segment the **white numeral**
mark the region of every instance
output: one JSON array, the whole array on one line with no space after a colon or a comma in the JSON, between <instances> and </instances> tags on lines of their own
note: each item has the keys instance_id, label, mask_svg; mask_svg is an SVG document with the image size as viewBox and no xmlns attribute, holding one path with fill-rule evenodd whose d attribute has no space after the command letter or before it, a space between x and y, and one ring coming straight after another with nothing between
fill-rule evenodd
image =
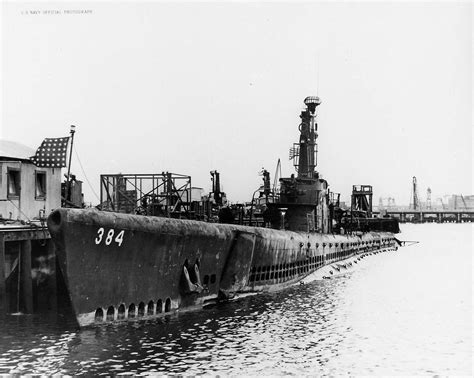
<instances>
[{"instance_id":1,"label":"white numeral","mask_svg":"<svg viewBox=\"0 0 474 378\"><path fill-rule=\"evenodd\" d=\"M124 230L121 230L116 236L114 240L115 229L110 229L107 233L107 235L105 239L105 245L109 245L114 241L118 244L119 248L122 245L124 236ZM96 244L100 244L102 242L105 231L103 227L102 227L98 229L97 233L97 237L95 238L95 242Z\"/></svg>"},{"instance_id":2,"label":"white numeral","mask_svg":"<svg viewBox=\"0 0 474 378\"><path fill-rule=\"evenodd\" d=\"M98 231L98 235L96 239L95 238L95 243L99 245L102 240L102 239L104 232L104 228L100 227Z\"/></svg>"},{"instance_id":3,"label":"white numeral","mask_svg":"<svg viewBox=\"0 0 474 378\"><path fill-rule=\"evenodd\" d=\"M124 231L125 230L123 230L116 236L115 240L116 244L117 242L120 247L123 241Z\"/></svg>"},{"instance_id":4,"label":"white numeral","mask_svg":"<svg viewBox=\"0 0 474 378\"><path fill-rule=\"evenodd\" d=\"M106 246L107 245L110 245L113 239L114 231L114 229L110 229L107 235L107 237L105 241Z\"/></svg>"}]
</instances>

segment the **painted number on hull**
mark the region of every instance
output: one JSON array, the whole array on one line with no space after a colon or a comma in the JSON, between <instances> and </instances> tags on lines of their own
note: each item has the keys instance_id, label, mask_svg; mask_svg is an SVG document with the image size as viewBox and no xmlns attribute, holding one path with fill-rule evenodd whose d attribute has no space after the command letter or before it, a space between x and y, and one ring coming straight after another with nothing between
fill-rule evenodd
<instances>
[{"instance_id":1,"label":"painted number on hull","mask_svg":"<svg viewBox=\"0 0 474 378\"><path fill-rule=\"evenodd\" d=\"M113 240L120 246L122 245L124 234L124 230L120 231L115 238L114 240L113 238L115 233L114 229L110 229L107 233L105 239L105 243L107 246L111 244ZM95 242L97 245L101 243L103 239L105 231L102 227L98 229L97 233L97 237L95 238Z\"/></svg>"}]
</instances>

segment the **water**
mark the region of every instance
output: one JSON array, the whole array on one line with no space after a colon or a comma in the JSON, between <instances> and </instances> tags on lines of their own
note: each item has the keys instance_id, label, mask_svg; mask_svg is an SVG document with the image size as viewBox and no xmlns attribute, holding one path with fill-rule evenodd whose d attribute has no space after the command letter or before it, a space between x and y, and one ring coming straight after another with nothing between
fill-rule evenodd
<instances>
[{"instance_id":1,"label":"water","mask_svg":"<svg viewBox=\"0 0 474 378\"><path fill-rule=\"evenodd\" d=\"M420 240L420 244L369 257L361 261L354 270L343 276L296 286L281 292L244 298L238 301L195 312L159 319L122 324L106 325L78 331L67 319L57 317L9 316L0 321L0 373L69 374L167 373L188 374L256 374L401 375L472 375L472 226L467 224L402 225L401 240Z\"/></svg>"}]
</instances>

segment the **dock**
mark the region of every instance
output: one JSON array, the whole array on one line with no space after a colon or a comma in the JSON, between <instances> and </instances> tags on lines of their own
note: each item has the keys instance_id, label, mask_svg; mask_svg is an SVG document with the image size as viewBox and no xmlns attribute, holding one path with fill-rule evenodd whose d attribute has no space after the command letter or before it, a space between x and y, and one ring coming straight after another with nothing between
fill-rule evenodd
<instances>
[{"instance_id":1,"label":"dock","mask_svg":"<svg viewBox=\"0 0 474 378\"><path fill-rule=\"evenodd\" d=\"M474 210L467 209L463 210L434 210L426 209L416 210L410 209L412 210L385 210L383 213L389 216L392 216L396 218L402 223L455 223L474 222ZM381 211L374 211L373 215L379 215Z\"/></svg>"}]
</instances>

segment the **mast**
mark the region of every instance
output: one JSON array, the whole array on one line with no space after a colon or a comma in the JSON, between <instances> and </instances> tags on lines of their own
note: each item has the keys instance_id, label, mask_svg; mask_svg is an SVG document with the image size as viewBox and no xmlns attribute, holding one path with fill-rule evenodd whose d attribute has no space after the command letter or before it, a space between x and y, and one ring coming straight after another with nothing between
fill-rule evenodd
<instances>
[{"instance_id":1,"label":"mast","mask_svg":"<svg viewBox=\"0 0 474 378\"><path fill-rule=\"evenodd\" d=\"M298 145L299 153L297 167L298 178L315 178L316 156L317 146L316 142L317 136L317 124L315 121L316 116L315 113L316 108L321 102L318 96L310 96L305 98L304 102L307 107L306 109L302 111L300 117L302 121L299 126L300 138Z\"/></svg>"},{"instance_id":2,"label":"mast","mask_svg":"<svg viewBox=\"0 0 474 378\"><path fill-rule=\"evenodd\" d=\"M75 127L76 126L72 125L70 127L71 141L70 152L68 169L67 178L67 186L66 201L70 201L71 187L70 172L72 157L73 143L74 139Z\"/></svg>"},{"instance_id":3,"label":"mast","mask_svg":"<svg viewBox=\"0 0 474 378\"><path fill-rule=\"evenodd\" d=\"M220 175L218 171L216 170L212 171L210 171L212 183L212 194L213 198L215 201L216 205L221 206L223 205L222 200L222 195L220 189Z\"/></svg>"}]
</instances>

